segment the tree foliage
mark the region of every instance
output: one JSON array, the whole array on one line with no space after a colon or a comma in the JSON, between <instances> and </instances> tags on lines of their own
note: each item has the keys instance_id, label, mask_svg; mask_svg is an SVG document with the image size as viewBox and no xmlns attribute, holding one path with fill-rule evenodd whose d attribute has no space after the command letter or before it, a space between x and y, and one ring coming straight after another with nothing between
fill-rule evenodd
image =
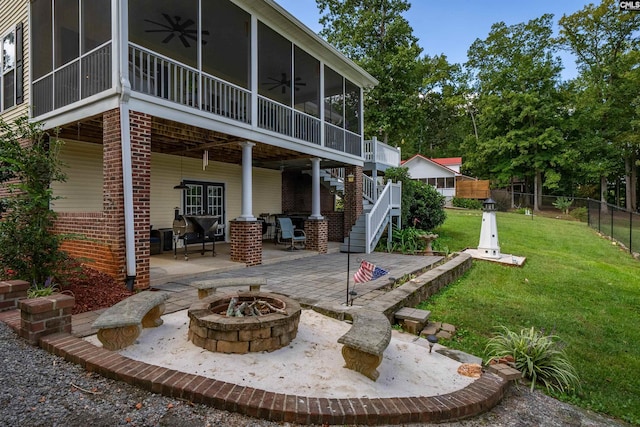
<instances>
[{"instance_id":1,"label":"tree foliage","mask_svg":"<svg viewBox=\"0 0 640 427\"><path fill-rule=\"evenodd\" d=\"M557 177L557 166L562 160L563 135L557 126L562 110L558 88L562 66L559 58L555 56L555 46L552 41L552 15L545 15L525 23L508 26L502 22L493 25L489 35L485 40L477 39L469 49L467 66L474 71L476 95L472 102L477 111L478 127L478 138L467 138L466 150L468 166L501 184L507 184L513 176L531 177L541 192L543 173ZM551 186L558 178L548 181Z\"/></svg>"},{"instance_id":2,"label":"tree foliage","mask_svg":"<svg viewBox=\"0 0 640 427\"><path fill-rule=\"evenodd\" d=\"M576 56L580 75L576 82L574 103L576 136L581 140L584 154L578 164L590 180L602 178L603 185L602 198L606 202L606 179L613 180L627 172L627 208L634 208L637 179L631 176L632 168L625 169L625 163L635 166L640 144L640 137L638 131L640 97L640 55L637 48L640 41L640 14L620 12L618 1L604 0L598 5L590 4L573 14L560 19L560 44Z\"/></svg>"},{"instance_id":3,"label":"tree foliage","mask_svg":"<svg viewBox=\"0 0 640 427\"><path fill-rule=\"evenodd\" d=\"M59 263L66 256L59 248L63 237L52 232L56 215L50 208L50 204L55 198L50 187L51 182L65 180L58 157L58 141L44 133L39 125L29 123L27 117L21 117L11 124L0 119L0 184L4 189L2 203L4 210L0 224L0 261L5 270L11 270L17 278L30 281L34 286L41 286L58 271Z\"/></svg>"},{"instance_id":4,"label":"tree foliage","mask_svg":"<svg viewBox=\"0 0 640 427\"><path fill-rule=\"evenodd\" d=\"M367 91L364 102L365 106L365 135L376 136L381 140L396 146L415 133L416 123L415 109L418 103L418 93L422 78L419 58L421 51L409 22L401 15L411 7L406 0L316 0L317 5L322 14L320 23L324 26L320 34L379 81L377 86Z\"/></svg>"}]
</instances>

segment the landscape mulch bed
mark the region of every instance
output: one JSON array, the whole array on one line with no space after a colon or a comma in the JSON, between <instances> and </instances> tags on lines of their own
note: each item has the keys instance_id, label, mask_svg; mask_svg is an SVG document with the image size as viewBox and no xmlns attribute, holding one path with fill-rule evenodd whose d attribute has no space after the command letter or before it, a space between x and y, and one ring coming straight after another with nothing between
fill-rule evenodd
<instances>
[{"instance_id":1,"label":"landscape mulch bed","mask_svg":"<svg viewBox=\"0 0 640 427\"><path fill-rule=\"evenodd\" d=\"M77 314L109 307L124 299L129 296L134 294L134 292L129 291L123 283L117 281L106 273L103 273L89 267L84 266L72 272L61 287L61 291L75 296L75 306L71 314Z\"/></svg>"}]
</instances>

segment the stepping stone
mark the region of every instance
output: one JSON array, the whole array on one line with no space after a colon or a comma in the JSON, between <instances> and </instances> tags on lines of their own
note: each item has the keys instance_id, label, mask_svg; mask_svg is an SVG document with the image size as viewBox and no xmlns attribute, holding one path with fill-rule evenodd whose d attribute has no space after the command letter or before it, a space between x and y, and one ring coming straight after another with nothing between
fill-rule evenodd
<instances>
[{"instance_id":1,"label":"stepping stone","mask_svg":"<svg viewBox=\"0 0 640 427\"><path fill-rule=\"evenodd\" d=\"M431 312L427 310L425 310L407 307L403 307L394 314L395 319L400 323L405 331L412 334L418 335L427 323Z\"/></svg>"},{"instance_id":2,"label":"stepping stone","mask_svg":"<svg viewBox=\"0 0 640 427\"><path fill-rule=\"evenodd\" d=\"M436 350L434 350L438 353L457 361L461 363L476 364L482 365L482 358L457 350L443 347Z\"/></svg>"}]
</instances>

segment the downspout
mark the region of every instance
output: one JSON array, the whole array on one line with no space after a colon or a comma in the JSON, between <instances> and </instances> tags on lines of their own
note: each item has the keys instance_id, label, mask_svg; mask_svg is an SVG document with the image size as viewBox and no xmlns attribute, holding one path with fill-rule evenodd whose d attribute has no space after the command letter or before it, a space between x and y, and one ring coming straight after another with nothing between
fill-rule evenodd
<instances>
[{"instance_id":1,"label":"downspout","mask_svg":"<svg viewBox=\"0 0 640 427\"><path fill-rule=\"evenodd\" d=\"M131 92L131 87L128 72L128 2L124 0L119 0L119 20L118 28L120 52L118 63L120 77L121 93L119 106L120 114L121 145L123 189L124 219L125 225L125 246L126 276L125 283L128 290L133 292L136 275L136 267L134 221L131 145L129 100Z\"/></svg>"},{"instance_id":2,"label":"downspout","mask_svg":"<svg viewBox=\"0 0 640 427\"><path fill-rule=\"evenodd\" d=\"M128 102L130 93L130 84L125 78L121 78L122 90L120 105L121 148L122 157L123 179L123 186L125 233L126 280L125 282L128 290L133 292L136 275L135 241L134 228L133 196L131 144L129 106Z\"/></svg>"}]
</instances>

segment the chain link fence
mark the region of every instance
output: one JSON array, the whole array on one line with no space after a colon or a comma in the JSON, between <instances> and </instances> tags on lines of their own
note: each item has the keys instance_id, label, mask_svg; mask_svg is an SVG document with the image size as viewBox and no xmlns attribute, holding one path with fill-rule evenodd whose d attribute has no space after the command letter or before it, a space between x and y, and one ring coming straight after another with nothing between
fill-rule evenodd
<instances>
[{"instance_id":1,"label":"chain link fence","mask_svg":"<svg viewBox=\"0 0 640 427\"><path fill-rule=\"evenodd\" d=\"M626 210L611 204L605 204L595 200L588 200L588 222L589 226L608 236L628 248L631 253L640 252L640 214Z\"/></svg>"}]
</instances>

